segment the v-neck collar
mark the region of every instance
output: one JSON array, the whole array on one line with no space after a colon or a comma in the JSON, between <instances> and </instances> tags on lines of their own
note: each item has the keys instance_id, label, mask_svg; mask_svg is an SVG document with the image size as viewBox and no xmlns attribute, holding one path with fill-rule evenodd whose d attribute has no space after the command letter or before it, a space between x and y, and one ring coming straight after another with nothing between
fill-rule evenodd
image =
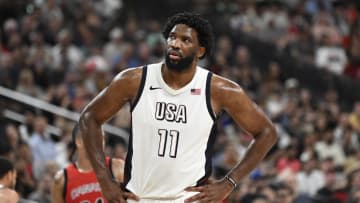
<instances>
[{"instance_id":1,"label":"v-neck collar","mask_svg":"<svg viewBox=\"0 0 360 203\"><path fill-rule=\"evenodd\" d=\"M184 86L179 89L174 89L169 86L165 81L162 74L162 67L164 64L165 63L161 62L156 71L157 71L157 77L160 84L164 89L166 91L170 94L173 95L177 95L182 93L190 89L192 85L193 84L195 79L194 79L197 73L197 71L198 67L196 67L195 73L190 81Z\"/></svg>"}]
</instances>

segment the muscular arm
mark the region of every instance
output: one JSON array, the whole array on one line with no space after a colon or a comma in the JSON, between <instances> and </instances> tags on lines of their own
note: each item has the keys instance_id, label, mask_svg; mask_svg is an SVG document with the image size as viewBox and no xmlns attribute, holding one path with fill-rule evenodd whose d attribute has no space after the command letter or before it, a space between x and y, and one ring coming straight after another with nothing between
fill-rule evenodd
<instances>
[{"instance_id":1,"label":"muscular arm","mask_svg":"<svg viewBox=\"0 0 360 203\"><path fill-rule=\"evenodd\" d=\"M241 87L234 83L228 80L218 76L213 76L211 83L211 93L212 105L216 113L223 109L231 116L242 129L250 134L254 136L254 141L241 161L227 174L237 182L238 182L255 168L257 164L261 161L276 141L276 133L273 125L271 122L263 112L255 103L250 100Z\"/></svg>"},{"instance_id":2,"label":"muscular arm","mask_svg":"<svg viewBox=\"0 0 360 203\"><path fill-rule=\"evenodd\" d=\"M236 122L242 129L250 134L254 136L254 142L249 148L241 161L239 161L223 179L204 186L194 186L184 189L187 191L198 193L185 200L185 203L196 202L202 203L213 202L220 202L232 192L233 188L239 181L253 170L259 162L260 162L276 141L276 135L275 130L271 122L259 108L256 104L251 101L244 92L237 84L219 76L214 75L211 80L211 87L210 91L211 95L211 103L214 113L219 114L220 111L224 109Z\"/></svg>"},{"instance_id":3,"label":"muscular arm","mask_svg":"<svg viewBox=\"0 0 360 203\"><path fill-rule=\"evenodd\" d=\"M53 203L65 203L64 196L63 198L64 180L64 172L65 171L61 170L57 172L54 178L54 180L51 187L51 199Z\"/></svg>"},{"instance_id":4,"label":"muscular arm","mask_svg":"<svg viewBox=\"0 0 360 203\"><path fill-rule=\"evenodd\" d=\"M101 125L108 120L127 102L131 101L136 96L140 83L142 72L142 68L136 68L134 69L128 69L116 76L109 86L93 99L85 108L81 114L79 123L84 145L91 163L102 189L108 189L111 179L110 173L106 165L102 142L102 134Z\"/></svg>"}]
</instances>

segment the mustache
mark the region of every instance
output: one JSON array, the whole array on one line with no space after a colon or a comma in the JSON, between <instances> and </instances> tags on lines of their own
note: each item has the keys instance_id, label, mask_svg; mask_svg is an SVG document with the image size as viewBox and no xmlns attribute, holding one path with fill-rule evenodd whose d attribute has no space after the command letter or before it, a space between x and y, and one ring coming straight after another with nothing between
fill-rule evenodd
<instances>
[{"instance_id":1,"label":"mustache","mask_svg":"<svg viewBox=\"0 0 360 203\"><path fill-rule=\"evenodd\" d=\"M167 50L167 54L169 55L172 54L170 55L175 55L181 57L183 57L182 53L179 51L175 49L171 49L171 48Z\"/></svg>"}]
</instances>

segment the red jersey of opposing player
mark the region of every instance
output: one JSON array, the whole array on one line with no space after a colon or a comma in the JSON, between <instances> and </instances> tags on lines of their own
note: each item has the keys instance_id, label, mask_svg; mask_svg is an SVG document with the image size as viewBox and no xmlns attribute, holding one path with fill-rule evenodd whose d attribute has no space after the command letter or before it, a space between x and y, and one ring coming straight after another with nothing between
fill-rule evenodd
<instances>
[{"instance_id":1,"label":"red jersey of opposing player","mask_svg":"<svg viewBox=\"0 0 360 203\"><path fill-rule=\"evenodd\" d=\"M66 203L107 203L101 192L101 189L96 177L94 171L86 172L80 172L77 167L75 163L74 163L65 168L64 171L65 180L64 185L64 192L63 190L64 198ZM106 156L106 162L109 169L113 177L111 163L112 162L110 158Z\"/></svg>"}]
</instances>

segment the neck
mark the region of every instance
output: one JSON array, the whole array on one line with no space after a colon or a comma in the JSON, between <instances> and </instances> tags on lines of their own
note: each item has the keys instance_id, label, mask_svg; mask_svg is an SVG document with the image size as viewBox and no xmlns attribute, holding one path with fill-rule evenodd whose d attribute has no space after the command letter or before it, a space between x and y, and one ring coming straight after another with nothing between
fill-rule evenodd
<instances>
[{"instance_id":1,"label":"neck","mask_svg":"<svg viewBox=\"0 0 360 203\"><path fill-rule=\"evenodd\" d=\"M0 189L5 188L9 187L6 185L8 185L4 179L2 180L0 180Z\"/></svg>"},{"instance_id":2,"label":"neck","mask_svg":"<svg viewBox=\"0 0 360 203\"><path fill-rule=\"evenodd\" d=\"M88 172L93 170L93 169L89 160L87 157L85 152L81 152L80 149L78 153L78 158L76 162L76 165L79 170L79 171L84 172Z\"/></svg>"},{"instance_id":3,"label":"neck","mask_svg":"<svg viewBox=\"0 0 360 203\"><path fill-rule=\"evenodd\" d=\"M180 72L175 71L170 69L165 65L167 64L163 64L161 69L162 75L162 76L164 80L168 86L174 89L179 89L183 87L191 81L194 76L196 72L196 61L194 60L190 67Z\"/></svg>"}]
</instances>

